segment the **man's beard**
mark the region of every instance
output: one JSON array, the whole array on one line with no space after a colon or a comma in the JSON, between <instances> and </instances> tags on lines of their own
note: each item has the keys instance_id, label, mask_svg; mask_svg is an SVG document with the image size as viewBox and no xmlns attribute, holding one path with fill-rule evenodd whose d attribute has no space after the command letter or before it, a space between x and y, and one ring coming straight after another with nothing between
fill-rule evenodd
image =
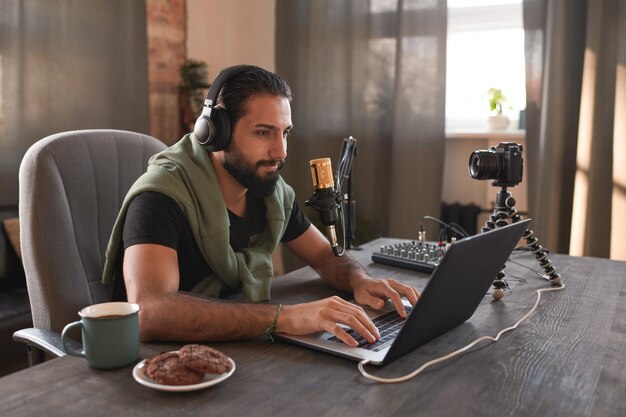
<instances>
[{"instance_id":1,"label":"man's beard","mask_svg":"<svg viewBox=\"0 0 626 417\"><path fill-rule=\"evenodd\" d=\"M253 195L262 198L270 196L275 191L275 185L280 176L279 171L283 166L285 161L281 159L271 160L262 160L253 165L247 162L242 153L235 149L224 151L223 162L224 168L241 184ZM278 171L269 174L264 178L256 174L257 169L262 166L275 166L278 165Z\"/></svg>"}]
</instances>

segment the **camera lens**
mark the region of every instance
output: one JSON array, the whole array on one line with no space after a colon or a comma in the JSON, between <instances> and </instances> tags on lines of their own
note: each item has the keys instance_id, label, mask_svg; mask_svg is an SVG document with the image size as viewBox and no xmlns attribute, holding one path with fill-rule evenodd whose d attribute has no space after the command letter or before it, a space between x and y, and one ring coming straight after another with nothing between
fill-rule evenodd
<instances>
[{"instance_id":1,"label":"camera lens","mask_svg":"<svg viewBox=\"0 0 626 417\"><path fill-rule=\"evenodd\" d=\"M470 156L469 167L469 172L472 178L477 179L497 179L501 170L501 160L496 153L489 151L479 151L481 150L473 152Z\"/></svg>"}]
</instances>

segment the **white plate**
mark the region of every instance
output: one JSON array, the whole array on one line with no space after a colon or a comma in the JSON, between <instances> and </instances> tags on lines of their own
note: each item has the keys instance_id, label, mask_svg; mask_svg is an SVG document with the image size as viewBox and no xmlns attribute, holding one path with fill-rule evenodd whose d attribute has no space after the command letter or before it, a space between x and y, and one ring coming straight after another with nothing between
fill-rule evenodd
<instances>
[{"instance_id":1,"label":"white plate","mask_svg":"<svg viewBox=\"0 0 626 417\"><path fill-rule=\"evenodd\" d=\"M219 383L228 378L235 372L235 362L230 358L228 358L231 364L231 370L222 374L215 374L205 373L202 382L190 385L167 385L158 383L146 375L145 370L145 365L146 359L143 360L134 367L132 373L135 380L139 383L145 386L158 390L176 392L183 392L204 389Z\"/></svg>"}]
</instances>

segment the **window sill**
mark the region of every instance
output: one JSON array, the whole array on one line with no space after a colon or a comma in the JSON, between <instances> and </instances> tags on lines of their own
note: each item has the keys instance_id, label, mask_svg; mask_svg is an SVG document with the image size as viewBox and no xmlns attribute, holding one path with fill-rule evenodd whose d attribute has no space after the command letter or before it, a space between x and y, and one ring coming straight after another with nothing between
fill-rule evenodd
<instances>
[{"instance_id":1,"label":"window sill","mask_svg":"<svg viewBox=\"0 0 626 417\"><path fill-rule=\"evenodd\" d=\"M483 139L503 141L514 141L525 140L526 133L525 130L515 129L496 130L482 129L447 129L445 132L446 139L464 140L467 139Z\"/></svg>"}]
</instances>

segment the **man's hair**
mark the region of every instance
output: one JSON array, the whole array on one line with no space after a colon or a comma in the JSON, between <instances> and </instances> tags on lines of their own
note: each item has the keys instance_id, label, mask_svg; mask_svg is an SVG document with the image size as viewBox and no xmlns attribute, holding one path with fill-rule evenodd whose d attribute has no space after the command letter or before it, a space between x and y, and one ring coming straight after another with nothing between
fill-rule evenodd
<instances>
[{"instance_id":1,"label":"man's hair","mask_svg":"<svg viewBox=\"0 0 626 417\"><path fill-rule=\"evenodd\" d=\"M256 95L272 95L287 98L291 103L292 97L292 93L290 88L283 78L276 74L259 67L252 67L233 76L224 83L217 100L217 104L226 110L232 127L246 114L246 108L247 100Z\"/></svg>"}]
</instances>

